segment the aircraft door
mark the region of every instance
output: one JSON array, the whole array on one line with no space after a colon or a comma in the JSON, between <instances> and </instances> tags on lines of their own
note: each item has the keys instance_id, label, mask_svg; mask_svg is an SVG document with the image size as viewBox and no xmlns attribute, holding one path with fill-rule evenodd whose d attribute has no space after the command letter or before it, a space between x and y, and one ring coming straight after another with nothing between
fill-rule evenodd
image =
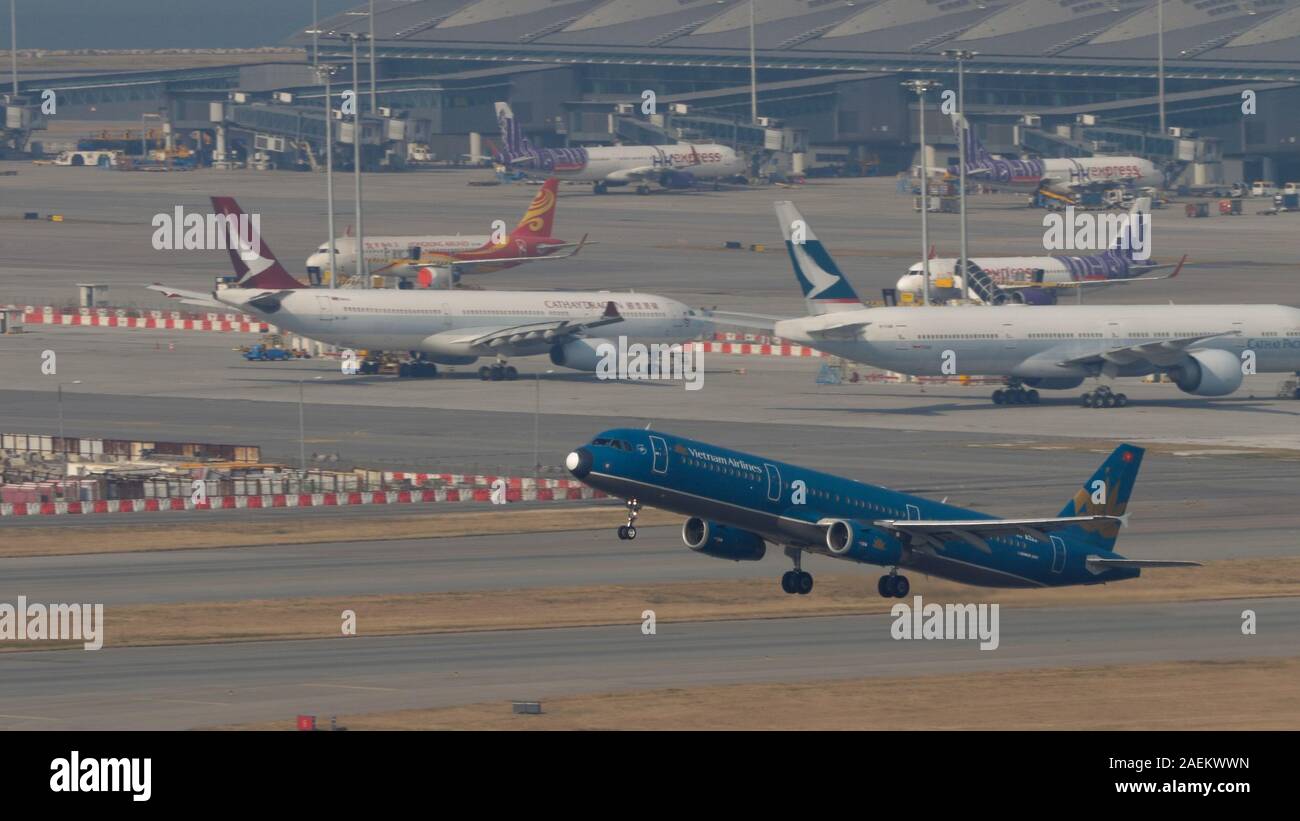
<instances>
[{"instance_id":1,"label":"aircraft door","mask_svg":"<svg viewBox=\"0 0 1300 821\"><path fill-rule=\"evenodd\" d=\"M1066 550L1064 542L1062 538L1058 536L1052 535L1051 538L1053 554L1052 573L1061 573L1064 569L1066 561Z\"/></svg>"},{"instance_id":2,"label":"aircraft door","mask_svg":"<svg viewBox=\"0 0 1300 821\"><path fill-rule=\"evenodd\" d=\"M653 452L653 457L652 472L656 474L666 474L668 469L668 451L665 440L662 437L651 435L650 440Z\"/></svg>"},{"instance_id":3,"label":"aircraft door","mask_svg":"<svg viewBox=\"0 0 1300 821\"><path fill-rule=\"evenodd\" d=\"M767 498L771 501L779 502L781 499L782 486L780 473L778 468L772 464L764 463L767 480Z\"/></svg>"},{"instance_id":4,"label":"aircraft door","mask_svg":"<svg viewBox=\"0 0 1300 821\"><path fill-rule=\"evenodd\" d=\"M908 520L918 521L921 520L921 514L918 506L913 504L907 504L906 507Z\"/></svg>"},{"instance_id":5,"label":"aircraft door","mask_svg":"<svg viewBox=\"0 0 1300 821\"><path fill-rule=\"evenodd\" d=\"M318 306L318 318L323 321L331 321L336 319L332 297L318 295L316 298Z\"/></svg>"}]
</instances>

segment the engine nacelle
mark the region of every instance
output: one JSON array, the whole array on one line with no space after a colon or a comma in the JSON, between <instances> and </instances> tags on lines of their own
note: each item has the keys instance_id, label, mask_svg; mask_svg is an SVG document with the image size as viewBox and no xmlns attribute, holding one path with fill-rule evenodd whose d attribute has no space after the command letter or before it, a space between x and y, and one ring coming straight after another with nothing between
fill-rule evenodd
<instances>
[{"instance_id":1,"label":"engine nacelle","mask_svg":"<svg viewBox=\"0 0 1300 821\"><path fill-rule=\"evenodd\" d=\"M1216 349L1199 351L1189 354L1186 363L1169 371L1179 389L1190 394L1200 396L1224 396L1232 393L1239 388L1243 380L1243 372L1241 360L1230 352Z\"/></svg>"},{"instance_id":2,"label":"engine nacelle","mask_svg":"<svg viewBox=\"0 0 1300 821\"><path fill-rule=\"evenodd\" d=\"M896 537L889 533L852 520L836 519L827 523L825 538L828 551L834 557L878 564L896 564L901 557L902 545Z\"/></svg>"},{"instance_id":3,"label":"engine nacelle","mask_svg":"<svg viewBox=\"0 0 1300 821\"><path fill-rule=\"evenodd\" d=\"M427 289L449 289L460 282L460 274L450 267L446 266L427 266L419 268L416 272L416 277L421 287Z\"/></svg>"},{"instance_id":4,"label":"engine nacelle","mask_svg":"<svg viewBox=\"0 0 1300 821\"><path fill-rule=\"evenodd\" d=\"M752 532L725 526L712 522L693 517L689 519L683 524L682 535L683 541L690 549L711 557L736 561L759 561L765 556L766 544L760 536Z\"/></svg>"},{"instance_id":5,"label":"engine nacelle","mask_svg":"<svg viewBox=\"0 0 1300 821\"><path fill-rule=\"evenodd\" d=\"M617 350L616 346L609 339L595 338L573 339L561 345L556 345L551 348L550 357L552 363L559 366L587 372L595 372L602 359L601 346L612 346L604 350Z\"/></svg>"}]
</instances>

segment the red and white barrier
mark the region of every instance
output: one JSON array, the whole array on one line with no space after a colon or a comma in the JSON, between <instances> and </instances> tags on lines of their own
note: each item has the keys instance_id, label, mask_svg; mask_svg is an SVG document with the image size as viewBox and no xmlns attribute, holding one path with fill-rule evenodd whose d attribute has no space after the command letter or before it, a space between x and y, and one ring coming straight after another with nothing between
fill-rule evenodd
<instances>
[{"instance_id":1,"label":"red and white barrier","mask_svg":"<svg viewBox=\"0 0 1300 821\"><path fill-rule=\"evenodd\" d=\"M695 342L691 343L696 350L708 353L731 355L746 355L780 357L809 357L826 358L830 355L806 346L785 344L781 345L746 343L708 342Z\"/></svg>"},{"instance_id":2,"label":"red and white barrier","mask_svg":"<svg viewBox=\"0 0 1300 821\"><path fill-rule=\"evenodd\" d=\"M461 486L490 487L499 479L505 481L508 489L573 489L586 487L581 482L571 479L538 479L530 477L518 477L487 475L472 475L431 473L383 472L383 481L387 484L408 481L417 486L432 482Z\"/></svg>"},{"instance_id":3,"label":"red and white barrier","mask_svg":"<svg viewBox=\"0 0 1300 821\"><path fill-rule=\"evenodd\" d=\"M435 503L491 502L491 487L476 487L393 491L381 491L212 497L197 505L188 497L78 502L19 502L0 505L0 516L69 515L171 511L325 507ZM507 502L572 501L605 498L606 494L585 486L560 488L508 486L504 494Z\"/></svg>"},{"instance_id":4,"label":"red and white barrier","mask_svg":"<svg viewBox=\"0 0 1300 821\"><path fill-rule=\"evenodd\" d=\"M125 311L118 309L83 309L77 313L63 313L49 306L23 306L23 324L40 324L66 326L83 326L116 328L250 333L275 333L274 326L253 320L244 315L235 313L219 314L211 313L203 317L183 315L179 312L152 311L148 316L128 316Z\"/></svg>"}]
</instances>

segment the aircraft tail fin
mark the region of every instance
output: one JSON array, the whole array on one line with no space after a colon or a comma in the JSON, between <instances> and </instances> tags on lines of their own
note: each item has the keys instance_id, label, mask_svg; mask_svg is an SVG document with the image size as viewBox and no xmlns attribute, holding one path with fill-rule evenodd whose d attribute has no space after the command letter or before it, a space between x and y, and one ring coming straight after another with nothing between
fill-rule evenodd
<instances>
[{"instance_id":1,"label":"aircraft tail fin","mask_svg":"<svg viewBox=\"0 0 1300 821\"><path fill-rule=\"evenodd\" d=\"M1120 444L1066 504L1058 515L1062 517L1085 516L1103 516L1116 517L1120 522L1114 519L1074 526L1062 532L1094 549L1108 551L1113 550L1144 455L1144 449L1130 444Z\"/></svg>"},{"instance_id":2,"label":"aircraft tail fin","mask_svg":"<svg viewBox=\"0 0 1300 821\"><path fill-rule=\"evenodd\" d=\"M503 162L508 165L515 160L532 154L532 147L530 142L524 135L516 120L510 105L506 102L495 102L495 109L502 143L501 150Z\"/></svg>"},{"instance_id":3,"label":"aircraft tail fin","mask_svg":"<svg viewBox=\"0 0 1300 821\"><path fill-rule=\"evenodd\" d=\"M220 226L225 233L225 242L237 280L237 287L280 290L303 288L302 283L288 273L278 261L260 233L260 218L245 215L235 199L231 197L212 196L211 200L214 214L220 217Z\"/></svg>"},{"instance_id":4,"label":"aircraft tail fin","mask_svg":"<svg viewBox=\"0 0 1300 821\"><path fill-rule=\"evenodd\" d=\"M965 140L965 150L967 167L976 166L992 160L992 156L983 144L976 136L974 130L970 125L969 121L965 119L963 114L955 112L951 115L955 132ZM962 125L964 121L966 127L963 134Z\"/></svg>"},{"instance_id":5,"label":"aircraft tail fin","mask_svg":"<svg viewBox=\"0 0 1300 821\"><path fill-rule=\"evenodd\" d=\"M862 308L863 304L832 258L792 202L782 201L774 204L796 279L800 286L810 313L817 315Z\"/></svg>"},{"instance_id":6,"label":"aircraft tail fin","mask_svg":"<svg viewBox=\"0 0 1300 821\"><path fill-rule=\"evenodd\" d=\"M547 179L534 198L523 216L510 235L511 239L520 238L551 238L558 198L558 178L551 177Z\"/></svg>"},{"instance_id":7,"label":"aircraft tail fin","mask_svg":"<svg viewBox=\"0 0 1300 821\"><path fill-rule=\"evenodd\" d=\"M1117 238L1113 252L1131 261L1135 259L1135 251L1148 251L1145 256L1149 257L1151 197L1135 197L1120 236Z\"/></svg>"}]
</instances>

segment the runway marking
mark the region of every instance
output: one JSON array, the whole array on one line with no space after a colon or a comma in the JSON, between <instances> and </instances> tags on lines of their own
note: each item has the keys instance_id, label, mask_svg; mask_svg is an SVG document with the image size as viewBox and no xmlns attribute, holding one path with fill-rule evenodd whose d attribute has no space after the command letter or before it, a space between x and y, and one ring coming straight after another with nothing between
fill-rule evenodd
<instances>
[{"instance_id":1,"label":"runway marking","mask_svg":"<svg viewBox=\"0 0 1300 821\"><path fill-rule=\"evenodd\" d=\"M217 702L196 700L143 697L137 697L131 700L150 702L165 703L174 703L191 704L213 706L232 706L227 702Z\"/></svg>"},{"instance_id":2,"label":"runway marking","mask_svg":"<svg viewBox=\"0 0 1300 821\"><path fill-rule=\"evenodd\" d=\"M10 714L0 714L0 719L17 719L24 720L47 721L57 721L58 719L50 717L31 716Z\"/></svg>"},{"instance_id":3,"label":"runway marking","mask_svg":"<svg viewBox=\"0 0 1300 821\"><path fill-rule=\"evenodd\" d=\"M352 689L389 692L402 692L403 690L399 688L392 688L368 686L339 684L311 683L304 683L300 686L308 687L329 688Z\"/></svg>"}]
</instances>

